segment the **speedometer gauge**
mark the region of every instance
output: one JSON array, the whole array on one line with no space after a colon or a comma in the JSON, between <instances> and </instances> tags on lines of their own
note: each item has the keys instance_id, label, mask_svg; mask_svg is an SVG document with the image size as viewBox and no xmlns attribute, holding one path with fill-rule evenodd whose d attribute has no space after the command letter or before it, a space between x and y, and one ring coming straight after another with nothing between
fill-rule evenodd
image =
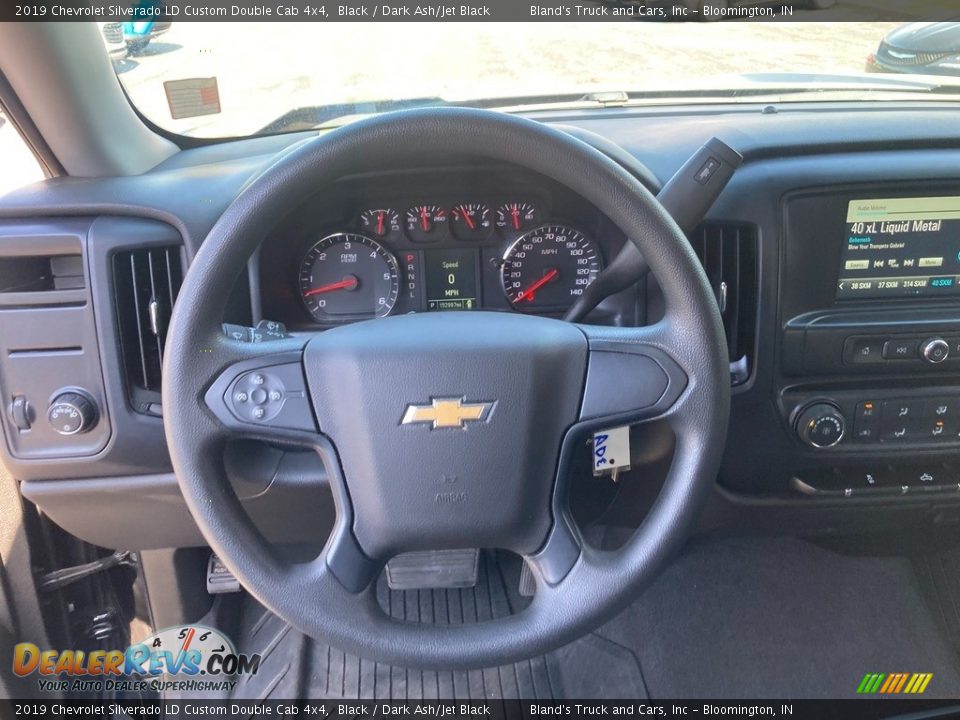
<instances>
[{"instance_id":1,"label":"speedometer gauge","mask_svg":"<svg viewBox=\"0 0 960 720\"><path fill-rule=\"evenodd\" d=\"M305 307L315 320L324 323L334 323L386 316L394 308L399 292L399 268L395 257L377 242L363 235L352 233L337 233L323 238L308 250L300 266L299 289Z\"/></svg>"},{"instance_id":2,"label":"speedometer gauge","mask_svg":"<svg viewBox=\"0 0 960 720\"><path fill-rule=\"evenodd\" d=\"M507 248L501 264L501 279L505 294L514 308L523 311L565 310L583 291L596 277L600 269L601 260L598 246L576 229L560 225L544 225L525 234Z\"/></svg>"}]
</instances>

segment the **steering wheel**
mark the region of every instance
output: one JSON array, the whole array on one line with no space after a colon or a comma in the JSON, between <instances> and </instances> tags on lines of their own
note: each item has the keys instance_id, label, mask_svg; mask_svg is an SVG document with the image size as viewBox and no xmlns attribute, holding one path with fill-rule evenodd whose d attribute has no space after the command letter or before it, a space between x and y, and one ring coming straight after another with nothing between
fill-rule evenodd
<instances>
[{"instance_id":1,"label":"steering wheel","mask_svg":"<svg viewBox=\"0 0 960 720\"><path fill-rule=\"evenodd\" d=\"M681 544L717 474L729 412L728 358L721 321L704 273L684 236L651 194L619 165L579 140L531 120L477 109L429 109L386 114L353 123L296 147L255 178L224 212L188 268L169 327L163 379L163 415L172 464L188 506L210 546L256 600L306 634L366 658L408 667L458 669L493 666L539 654L576 639L623 609ZM661 322L642 328L592 327L515 313L469 312L422 313L360 322L309 335L251 344L229 339L220 330L227 297L258 245L284 216L344 175L464 154L518 165L558 181L594 204L639 247L662 288L667 312ZM522 555L533 571L537 590L529 606L514 615L482 623L442 627L390 619L375 601L376 579L389 558L401 552L453 548L500 548ZM628 542L616 551L602 551L584 542L567 509L565 479L573 454L595 430L654 419L669 423L675 436L674 458L661 491L650 512ZM222 464L225 442L240 437L310 447L322 458L338 509L334 530L319 556L305 564L285 561L257 530L234 495Z\"/></svg>"}]
</instances>

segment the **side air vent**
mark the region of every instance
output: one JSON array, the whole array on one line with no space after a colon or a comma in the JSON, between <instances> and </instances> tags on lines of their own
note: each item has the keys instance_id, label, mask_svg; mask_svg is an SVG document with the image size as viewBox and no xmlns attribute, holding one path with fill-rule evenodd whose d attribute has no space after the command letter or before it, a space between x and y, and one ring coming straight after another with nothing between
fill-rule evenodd
<instances>
[{"instance_id":1,"label":"side air vent","mask_svg":"<svg viewBox=\"0 0 960 720\"><path fill-rule=\"evenodd\" d=\"M116 307L122 355L129 398L135 411L151 414L159 414L162 360L168 322L182 281L181 247L177 246L165 246L117 252L113 258L113 270Z\"/></svg>"},{"instance_id":2,"label":"side air vent","mask_svg":"<svg viewBox=\"0 0 960 720\"><path fill-rule=\"evenodd\" d=\"M749 378L755 354L758 293L758 263L757 240L755 230L749 226L711 223L700 226L691 236L691 243L705 271L718 303L726 334L731 365L731 381L733 385L740 385Z\"/></svg>"}]
</instances>

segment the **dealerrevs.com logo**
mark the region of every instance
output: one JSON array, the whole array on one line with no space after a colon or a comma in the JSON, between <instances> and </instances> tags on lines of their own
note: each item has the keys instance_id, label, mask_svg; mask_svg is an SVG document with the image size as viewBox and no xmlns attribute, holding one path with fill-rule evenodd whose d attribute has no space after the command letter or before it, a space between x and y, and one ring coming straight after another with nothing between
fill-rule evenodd
<instances>
[{"instance_id":1,"label":"dealerrevs.com logo","mask_svg":"<svg viewBox=\"0 0 960 720\"><path fill-rule=\"evenodd\" d=\"M165 629L125 650L98 650L94 651L42 649L31 643L21 643L14 646L13 671L19 677L38 675L39 690L63 692L141 691L146 690L204 691L231 690L236 683L235 676L257 674L261 660L261 655L238 654L232 642L218 630L200 625L188 625Z\"/></svg>"}]
</instances>

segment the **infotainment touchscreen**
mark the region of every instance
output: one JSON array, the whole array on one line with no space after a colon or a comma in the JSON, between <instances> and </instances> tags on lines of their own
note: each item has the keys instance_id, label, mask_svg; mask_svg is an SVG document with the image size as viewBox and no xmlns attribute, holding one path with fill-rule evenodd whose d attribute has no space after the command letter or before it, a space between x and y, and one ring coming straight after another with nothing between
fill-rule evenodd
<instances>
[{"instance_id":1,"label":"infotainment touchscreen","mask_svg":"<svg viewBox=\"0 0 960 720\"><path fill-rule=\"evenodd\" d=\"M852 200L849 204L846 219L846 235L837 288L837 299L864 299L868 298L960 296L960 196Z\"/></svg>"}]
</instances>

